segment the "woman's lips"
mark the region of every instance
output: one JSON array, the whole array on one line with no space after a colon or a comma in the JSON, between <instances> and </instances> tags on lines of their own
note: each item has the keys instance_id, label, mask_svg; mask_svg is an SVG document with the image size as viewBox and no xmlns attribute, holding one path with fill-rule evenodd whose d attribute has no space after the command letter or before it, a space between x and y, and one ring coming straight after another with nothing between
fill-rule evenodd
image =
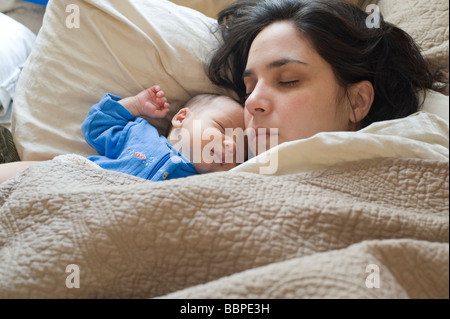
<instances>
[{"instance_id":1,"label":"woman's lips","mask_svg":"<svg viewBox=\"0 0 450 319\"><path fill-rule=\"evenodd\" d=\"M250 137L258 142L262 140L263 141L265 141L273 135L275 135L272 129L268 129L263 127L258 127L256 128L252 128L250 132Z\"/></svg>"},{"instance_id":2,"label":"woman's lips","mask_svg":"<svg viewBox=\"0 0 450 319\"><path fill-rule=\"evenodd\" d=\"M279 144L279 136L277 128L268 129L263 127L257 127L255 128L249 128L247 132L248 138L248 145L249 149L252 154L260 154Z\"/></svg>"}]
</instances>

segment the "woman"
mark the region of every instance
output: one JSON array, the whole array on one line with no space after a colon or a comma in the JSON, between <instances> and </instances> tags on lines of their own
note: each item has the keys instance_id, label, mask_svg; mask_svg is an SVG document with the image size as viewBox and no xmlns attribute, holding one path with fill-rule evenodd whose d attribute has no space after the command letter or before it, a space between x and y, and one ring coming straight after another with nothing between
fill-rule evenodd
<instances>
[{"instance_id":1,"label":"woman","mask_svg":"<svg viewBox=\"0 0 450 319\"><path fill-rule=\"evenodd\" d=\"M215 84L235 90L245 105L245 126L255 132L254 137L256 144L263 142L268 146L269 128L276 128L278 143L306 138L323 131L343 131L358 130L374 122L404 117L416 112L423 101L419 101L418 93L434 87L438 74L430 71L412 38L402 30L380 19L379 28L373 28L367 23L368 15L358 7L344 2L320 0L315 1L297 0L245 0L236 2L221 12L218 20L224 41L213 57L208 67L209 77Z\"/></svg>"}]
</instances>

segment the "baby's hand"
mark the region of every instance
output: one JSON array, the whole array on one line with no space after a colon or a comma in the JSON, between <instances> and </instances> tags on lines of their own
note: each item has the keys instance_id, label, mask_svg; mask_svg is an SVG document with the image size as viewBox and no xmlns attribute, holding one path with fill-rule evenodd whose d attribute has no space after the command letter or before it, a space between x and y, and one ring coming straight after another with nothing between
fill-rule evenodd
<instances>
[{"instance_id":1,"label":"baby's hand","mask_svg":"<svg viewBox=\"0 0 450 319\"><path fill-rule=\"evenodd\" d=\"M170 109L170 106L165 97L164 93L158 85L156 85L139 93L133 97L126 98L120 101L134 116L147 116L153 118L164 118L168 113Z\"/></svg>"},{"instance_id":2,"label":"baby's hand","mask_svg":"<svg viewBox=\"0 0 450 319\"><path fill-rule=\"evenodd\" d=\"M155 85L150 88L143 91L136 95L137 104L136 106L141 116L147 116L153 118L164 118L168 113L170 109L170 106L165 97L165 94L158 85Z\"/></svg>"}]
</instances>

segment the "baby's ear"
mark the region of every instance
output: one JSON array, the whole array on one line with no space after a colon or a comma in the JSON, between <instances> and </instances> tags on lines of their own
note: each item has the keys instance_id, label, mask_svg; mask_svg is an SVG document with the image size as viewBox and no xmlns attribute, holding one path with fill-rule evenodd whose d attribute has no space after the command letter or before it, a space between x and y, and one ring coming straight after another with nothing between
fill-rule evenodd
<instances>
[{"instance_id":1,"label":"baby's ear","mask_svg":"<svg viewBox=\"0 0 450 319\"><path fill-rule=\"evenodd\" d=\"M174 128L181 128L183 125L184 120L190 116L191 112L189 108L181 108L177 113L172 119L171 123Z\"/></svg>"}]
</instances>

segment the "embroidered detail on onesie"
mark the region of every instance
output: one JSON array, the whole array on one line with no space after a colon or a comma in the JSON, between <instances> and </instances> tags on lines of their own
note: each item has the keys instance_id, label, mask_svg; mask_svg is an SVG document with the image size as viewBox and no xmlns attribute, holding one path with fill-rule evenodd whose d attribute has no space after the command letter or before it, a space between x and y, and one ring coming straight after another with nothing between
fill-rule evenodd
<instances>
[{"instance_id":1,"label":"embroidered detail on onesie","mask_svg":"<svg viewBox=\"0 0 450 319\"><path fill-rule=\"evenodd\" d=\"M137 158L138 159L142 160L142 163L146 166L150 165L149 164L147 160L145 159L147 159L146 155L142 152L133 152L135 153L131 153L132 158L133 156Z\"/></svg>"},{"instance_id":2,"label":"embroidered detail on onesie","mask_svg":"<svg viewBox=\"0 0 450 319\"><path fill-rule=\"evenodd\" d=\"M167 179L167 178L169 174L168 172L164 172L164 173L162 177L163 179Z\"/></svg>"}]
</instances>

